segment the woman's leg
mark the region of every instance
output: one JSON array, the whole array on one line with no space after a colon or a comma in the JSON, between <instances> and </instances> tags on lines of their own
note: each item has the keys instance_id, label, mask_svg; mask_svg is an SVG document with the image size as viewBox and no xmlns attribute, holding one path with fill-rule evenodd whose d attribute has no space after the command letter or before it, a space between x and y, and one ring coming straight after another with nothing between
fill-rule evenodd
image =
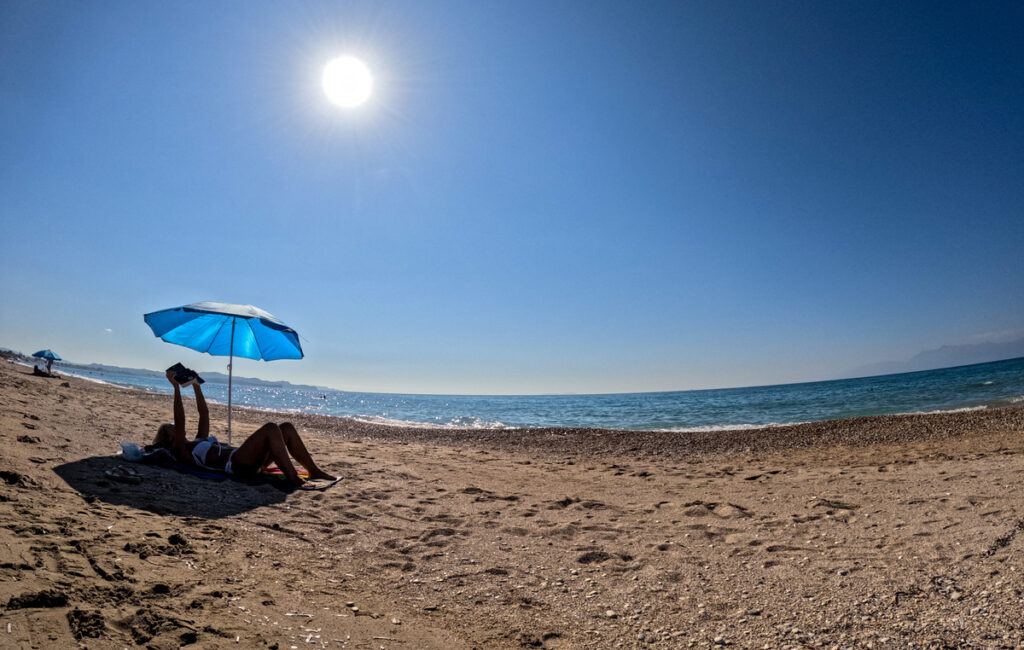
<instances>
[{"instance_id":1,"label":"woman's leg","mask_svg":"<svg viewBox=\"0 0 1024 650\"><path fill-rule=\"evenodd\" d=\"M290 423L285 422L279 425L283 437L288 450L291 454L304 468L308 470L311 479L317 479L334 480L336 477L325 472L316 465L300 437L295 427Z\"/></svg>"},{"instance_id":2,"label":"woman's leg","mask_svg":"<svg viewBox=\"0 0 1024 650\"><path fill-rule=\"evenodd\" d=\"M304 482L299 476L290 458L281 429L275 423L267 423L250 435L234 453L231 466L251 471L257 471L267 463L268 458L273 460L291 482L296 485L300 485Z\"/></svg>"},{"instance_id":3,"label":"woman's leg","mask_svg":"<svg viewBox=\"0 0 1024 650\"><path fill-rule=\"evenodd\" d=\"M199 417L199 424L196 439L204 439L209 436L210 424L210 419L208 407L198 381L192 383Z\"/></svg>"}]
</instances>

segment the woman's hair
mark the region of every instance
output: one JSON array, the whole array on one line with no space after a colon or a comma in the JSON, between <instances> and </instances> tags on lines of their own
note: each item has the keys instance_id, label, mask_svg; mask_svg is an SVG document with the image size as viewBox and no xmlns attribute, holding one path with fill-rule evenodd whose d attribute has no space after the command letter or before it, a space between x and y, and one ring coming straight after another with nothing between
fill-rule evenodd
<instances>
[{"instance_id":1,"label":"woman's hair","mask_svg":"<svg viewBox=\"0 0 1024 650\"><path fill-rule=\"evenodd\" d=\"M171 447L175 430L174 425L170 423L166 423L159 426L155 437L151 446L155 448L158 447Z\"/></svg>"}]
</instances>

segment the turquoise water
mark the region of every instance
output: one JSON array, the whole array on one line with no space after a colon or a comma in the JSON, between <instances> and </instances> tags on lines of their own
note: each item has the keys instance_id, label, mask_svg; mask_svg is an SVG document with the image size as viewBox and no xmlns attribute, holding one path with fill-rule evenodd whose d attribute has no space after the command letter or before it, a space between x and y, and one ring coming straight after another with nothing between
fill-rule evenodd
<instances>
[{"instance_id":1,"label":"turquoise water","mask_svg":"<svg viewBox=\"0 0 1024 650\"><path fill-rule=\"evenodd\" d=\"M669 392L589 395L493 396L417 395L347 392L304 386L262 386L234 383L232 404L278 411L347 416L370 422L421 426L480 428L563 427L593 427L632 430L701 430L759 426L872 415L961 410L1024 404L1024 358L920 372L854 379L757 387ZM162 374L150 371L114 371L60 364L61 371L118 385L169 394L169 387ZM210 380L203 387L208 400L227 403L227 384Z\"/></svg>"}]
</instances>

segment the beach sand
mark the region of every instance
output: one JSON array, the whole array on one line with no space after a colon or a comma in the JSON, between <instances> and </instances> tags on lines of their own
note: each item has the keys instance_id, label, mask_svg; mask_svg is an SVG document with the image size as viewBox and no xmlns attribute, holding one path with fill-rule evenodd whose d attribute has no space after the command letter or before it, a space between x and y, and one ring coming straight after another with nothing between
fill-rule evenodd
<instances>
[{"instance_id":1,"label":"beach sand","mask_svg":"<svg viewBox=\"0 0 1024 650\"><path fill-rule=\"evenodd\" d=\"M1024 638L1024 409L867 418L750 431L680 434L568 430L442 431L374 426L336 418L235 411L235 443L269 418L295 422L321 466L346 478L329 491L284 493L273 487L205 480L157 467L130 465L115 456L122 439L144 444L171 414L171 399L80 380L33 377L30 369L0 361L0 648L130 647L356 648L875 647L1023 647ZM214 432L224 437L226 410L213 405Z\"/></svg>"}]
</instances>

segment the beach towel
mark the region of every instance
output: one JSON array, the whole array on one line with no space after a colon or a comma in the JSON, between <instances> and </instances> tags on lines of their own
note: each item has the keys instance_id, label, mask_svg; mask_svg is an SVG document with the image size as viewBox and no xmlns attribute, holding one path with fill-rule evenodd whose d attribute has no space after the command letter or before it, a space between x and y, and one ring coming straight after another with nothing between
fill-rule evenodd
<instances>
[{"instance_id":1,"label":"beach towel","mask_svg":"<svg viewBox=\"0 0 1024 650\"><path fill-rule=\"evenodd\" d=\"M343 475L330 482L322 481L313 482L307 481L303 486L299 487L292 484L278 467L272 466L254 475L242 476L218 470L200 467L178 461L169 450L160 448L143 454L139 462L147 464L168 467L177 471L204 479L221 481L230 480L249 485L268 484L286 492L297 490L303 490L322 491L334 486L342 480ZM301 468L298 472L300 477L308 479L310 474L305 470Z\"/></svg>"}]
</instances>

